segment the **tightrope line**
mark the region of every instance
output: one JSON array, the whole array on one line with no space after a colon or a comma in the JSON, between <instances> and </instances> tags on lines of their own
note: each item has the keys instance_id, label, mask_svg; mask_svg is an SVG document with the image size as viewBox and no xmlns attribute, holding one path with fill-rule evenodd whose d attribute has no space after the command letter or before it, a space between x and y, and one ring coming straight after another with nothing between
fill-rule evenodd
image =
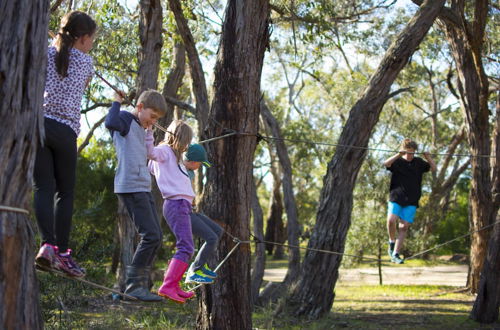
<instances>
[{"instance_id":1,"label":"tightrope line","mask_svg":"<svg viewBox=\"0 0 500 330\"><path fill-rule=\"evenodd\" d=\"M4 205L0 205L0 211L13 212L17 213L21 213L29 215L31 213L27 210L22 208L13 207Z\"/></svg>"}]
</instances>

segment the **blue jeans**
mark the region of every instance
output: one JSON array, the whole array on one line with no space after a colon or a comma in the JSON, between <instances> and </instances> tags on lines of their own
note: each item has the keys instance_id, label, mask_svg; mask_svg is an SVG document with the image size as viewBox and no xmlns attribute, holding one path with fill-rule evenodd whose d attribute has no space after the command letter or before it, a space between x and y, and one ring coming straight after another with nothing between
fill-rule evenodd
<instances>
[{"instance_id":1,"label":"blue jeans","mask_svg":"<svg viewBox=\"0 0 500 330\"><path fill-rule=\"evenodd\" d=\"M219 225L203 214L197 213L191 213L191 223L193 235L201 238L205 241L198 253L192 266L193 271L197 270L207 263L207 259L212 255L216 248L219 240L223 233L223 229Z\"/></svg>"}]
</instances>

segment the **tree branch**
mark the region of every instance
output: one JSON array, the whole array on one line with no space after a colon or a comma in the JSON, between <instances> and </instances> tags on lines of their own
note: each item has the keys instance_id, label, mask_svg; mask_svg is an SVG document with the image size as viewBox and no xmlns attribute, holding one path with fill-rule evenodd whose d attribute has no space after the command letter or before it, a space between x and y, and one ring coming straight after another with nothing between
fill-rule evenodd
<instances>
[{"instance_id":1,"label":"tree branch","mask_svg":"<svg viewBox=\"0 0 500 330\"><path fill-rule=\"evenodd\" d=\"M179 0L168 0L169 6L174 15L179 33L181 36L184 43L189 61L189 64L192 81L192 87L196 102L196 109L195 113L197 118L200 122L200 128L202 132L208 122L208 117L209 107L208 96L204 74L202 64L197 51L194 39L189 27L188 22L183 13L181 4Z\"/></svg>"},{"instance_id":2,"label":"tree branch","mask_svg":"<svg viewBox=\"0 0 500 330\"><path fill-rule=\"evenodd\" d=\"M178 107L188 111L196 116L197 112L197 109L189 104L181 101L173 97L166 95L164 95L166 101Z\"/></svg>"},{"instance_id":3,"label":"tree branch","mask_svg":"<svg viewBox=\"0 0 500 330\"><path fill-rule=\"evenodd\" d=\"M101 119L94 124L90 130L82 143L78 146L77 153L80 154L83 150L89 143L93 135L95 130L105 121L107 115L104 115Z\"/></svg>"}]
</instances>

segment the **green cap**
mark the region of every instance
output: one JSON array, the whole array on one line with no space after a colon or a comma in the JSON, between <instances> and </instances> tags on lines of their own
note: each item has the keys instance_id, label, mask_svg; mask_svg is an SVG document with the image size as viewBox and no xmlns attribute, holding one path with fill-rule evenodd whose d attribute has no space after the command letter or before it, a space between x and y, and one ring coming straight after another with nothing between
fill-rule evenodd
<instances>
[{"instance_id":1,"label":"green cap","mask_svg":"<svg viewBox=\"0 0 500 330\"><path fill-rule=\"evenodd\" d=\"M190 144L186 153L186 159L189 161L195 161L200 162L205 166L210 168L212 164L208 161L206 151L202 145L198 144Z\"/></svg>"}]
</instances>

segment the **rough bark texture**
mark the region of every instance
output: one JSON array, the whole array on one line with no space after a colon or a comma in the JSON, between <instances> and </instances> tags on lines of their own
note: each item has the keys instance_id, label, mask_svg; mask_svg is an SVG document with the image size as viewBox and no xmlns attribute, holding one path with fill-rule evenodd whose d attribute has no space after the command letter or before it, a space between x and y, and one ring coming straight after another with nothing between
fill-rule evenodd
<instances>
[{"instance_id":1,"label":"rough bark texture","mask_svg":"<svg viewBox=\"0 0 500 330\"><path fill-rule=\"evenodd\" d=\"M0 5L1 16L0 23L0 121L3 125L0 134L0 205L26 209L30 209L32 175L36 149L40 137L43 133L43 121L42 106L45 77L48 23L49 1L21 0L17 1L2 1ZM33 264L35 249L34 234L27 214L3 210L0 210L0 329L41 329L43 325L39 303L38 285Z\"/></svg>"},{"instance_id":2,"label":"rough bark texture","mask_svg":"<svg viewBox=\"0 0 500 330\"><path fill-rule=\"evenodd\" d=\"M500 225L496 225L488 244L488 251L481 276L478 290L478 294L471 313L471 318L482 323L491 323L499 320L500 296ZM493 149L496 153L496 155L500 155L500 92L497 92L496 113L496 124L493 143ZM494 203L499 203L499 168L498 157L492 160L494 189L493 193L494 199ZM500 221L500 217L497 212L496 222Z\"/></svg>"},{"instance_id":3,"label":"rough bark texture","mask_svg":"<svg viewBox=\"0 0 500 330\"><path fill-rule=\"evenodd\" d=\"M139 0L140 11L139 34L142 49L139 52L139 65L137 83L137 96L140 96L141 92L147 89L157 89L157 84L160 60L161 58L161 49L163 44L162 37L162 9L160 0Z\"/></svg>"},{"instance_id":4,"label":"rough bark texture","mask_svg":"<svg viewBox=\"0 0 500 330\"><path fill-rule=\"evenodd\" d=\"M242 0L231 0L227 3L215 71L214 89L215 93L212 107L209 116L208 136L217 136L221 134L223 127L254 134L258 133L258 127L261 74L265 50L269 40L269 0L246 1ZM215 165L207 171L207 182L201 205L207 215L222 222L225 230L243 240L249 240L250 208L253 175L251 175L256 140L254 136L240 135L216 141L207 145L211 158ZM242 244L237 251L224 265L219 271L219 277L215 284L202 289L197 325L198 328L232 329L251 329L250 254L250 244ZM220 261L234 245L233 241L225 234L221 240L217 253Z\"/></svg>"},{"instance_id":5,"label":"rough bark texture","mask_svg":"<svg viewBox=\"0 0 500 330\"><path fill-rule=\"evenodd\" d=\"M251 274L251 287L252 305L255 305L259 297L259 293L263 278L265 267L265 248L264 244L256 244L255 248L254 257L255 257L254 262L253 268ZM253 180L251 201L251 205L253 218L253 233L255 237L259 240L263 240L263 212L258 199L257 191L257 187L254 180Z\"/></svg>"},{"instance_id":6,"label":"rough bark texture","mask_svg":"<svg viewBox=\"0 0 500 330\"><path fill-rule=\"evenodd\" d=\"M120 264L116 275L118 286L123 293L125 286L125 282L126 278L125 273L125 266L131 264L137 242L136 241L136 229L124 204L118 198L118 214L117 218L118 222L118 232L120 244Z\"/></svg>"},{"instance_id":7,"label":"rough bark texture","mask_svg":"<svg viewBox=\"0 0 500 330\"><path fill-rule=\"evenodd\" d=\"M488 244L488 252L485 261L482 273L478 290L478 295L476 299L472 310L470 316L474 320L483 323L491 323L495 322L499 319L500 297L500 225L496 225ZM500 221L500 217L497 217L497 221Z\"/></svg>"},{"instance_id":8,"label":"rough bark texture","mask_svg":"<svg viewBox=\"0 0 500 330\"><path fill-rule=\"evenodd\" d=\"M404 67L415 50L423 39L444 4L445 0L427 0L422 6L389 48L365 90L350 112L349 117L338 141L339 145L352 145L362 147L367 147L373 128L377 122L382 108L386 101L392 84L398 74ZM366 155L366 150L339 147L329 164L321 195L316 224L308 246L312 248L343 252L351 218L353 191L358 172ZM299 279L289 298L287 307L292 314L315 319L327 313L331 310L334 297L333 289L338 278L338 271L341 261L341 256L308 251L303 262Z\"/></svg>"},{"instance_id":9,"label":"rough bark texture","mask_svg":"<svg viewBox=\"0 0 500 330\"><path fill-rule=\"evenodd\" d=\"M457 88L459 92L461 105L464 115L470 151L472 155L490 155L491 149L488 102L488 79L484 71L481 56L488 10L488 0L475 0L474 5L474 18L471 24L465 21L464 5L462 1L452 0L451 12L462 22L458 24L444 18L439 20L448 40L457 70ZM472 226L471 230L475 231L493 222L498 210L498 203L493 203L490 159L486 157L472 157L471 161L472 175L470 197L471 222ZM483 230L472 235L471 247L470 270L467 284L472 293L476 293L484 260L486 254L488 241L491 230ZM497 153L496 158L500 157Z\"/></svg>"}]
</instances>

